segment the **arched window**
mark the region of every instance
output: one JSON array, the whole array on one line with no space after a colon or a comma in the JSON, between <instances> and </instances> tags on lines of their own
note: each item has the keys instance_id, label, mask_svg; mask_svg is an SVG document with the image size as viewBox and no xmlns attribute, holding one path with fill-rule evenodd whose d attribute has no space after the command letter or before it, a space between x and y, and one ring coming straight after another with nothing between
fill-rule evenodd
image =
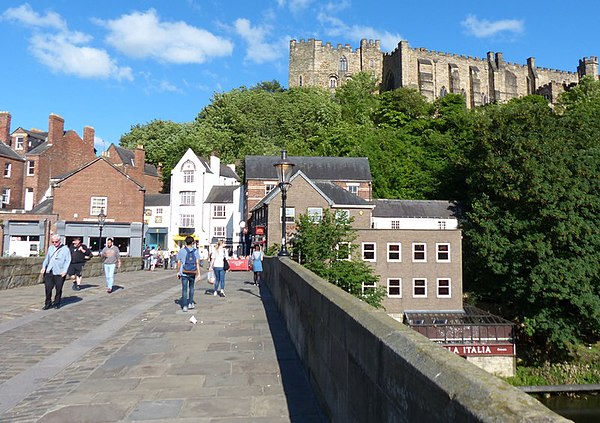
<instances>
[{"instance_id":1,"label":"arched window","mask_svg":"<svg viewBox=\"0 0 600 423\"><path fill-rule=\"evenodd\" d=\"M183 175L183 182L186 183L194 183L196 167L194 163L190 160L188 160L183 163L181 167L181 171Z\"/></svg>"},{"instance_id":2,"label":"arched window","mask_svg":"<svg viewBox=\"0 0 600 423\"><path fill-rule=\"evenodd\" d=\"M347 72L348 68L347 60L344 55L340 58L339 65L339 72L342 73Z\"/></svg>"},{"instance_id":3,"label":"arched window","mask_svg":"<svg viewBox=\"0 0 600 423\"><path fill-rule=\"evenodd\" d=\"M301 75L299 78L299 86L302 87L303 83L303 79Z\"/></svg>"},{"instance_id":4,"label":"arched window","mask_svg":"<svg viewBox=\"0 0 600 423\"><path fill-rule=\"evenodd\" d=\"M333 76L329 78L329 88L336 88L337 86L337 78Z\"/></svg>"},{"instance_id":5,"label":"arched window","mask_svg":"<svg viewBox=\"0 0 600 423\"><path fill-rule=\"evenodd\" d=\"M446 87L444 86L442 86L440 90L440 98L441 98L445 97L448 93Z\"/></svg>"}]
</instances>

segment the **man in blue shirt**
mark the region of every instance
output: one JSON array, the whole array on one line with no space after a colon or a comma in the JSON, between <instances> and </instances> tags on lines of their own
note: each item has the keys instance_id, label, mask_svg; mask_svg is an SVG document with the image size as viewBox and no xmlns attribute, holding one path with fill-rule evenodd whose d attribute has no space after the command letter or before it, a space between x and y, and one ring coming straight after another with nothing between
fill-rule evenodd
<instances>
[{"instance_id":1,"label":"man in blue shirt","mask_svg":"<svg viewBox=\"0 0 600 423\"><path fill-rule=\"evenodd\" d=\"M48 249L46 256L42 264L42 268L40 272L43 276L45 287L45 305L42 309L47 310L53 307L59 309L62 295L62 290L65 279L71 260L71 255L69 249L62 244L59 235L53 235L51 238L52 244ZM56 290L54 302L52 304L52 291L54 287Z\"/></svg>"}]
</instances>

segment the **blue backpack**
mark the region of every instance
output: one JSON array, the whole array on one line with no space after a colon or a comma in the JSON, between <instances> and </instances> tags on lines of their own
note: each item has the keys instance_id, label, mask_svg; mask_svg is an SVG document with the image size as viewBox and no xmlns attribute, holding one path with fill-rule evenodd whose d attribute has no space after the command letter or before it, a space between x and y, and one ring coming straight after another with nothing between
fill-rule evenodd
<instances>
[{"instance_id":1,"label":"blue backpack","mask_svg":"<svg viewBox=\"0 0 600 423\"><path fill-rule=\"evenodd\" d=\"M194 275L197 273L197 267L196 260L195 249L191 249L191 250L186 247L185 246L186 251L186 255L185 260L183 264L182 272L183 274Z\"/></svg>"}]
</instances>

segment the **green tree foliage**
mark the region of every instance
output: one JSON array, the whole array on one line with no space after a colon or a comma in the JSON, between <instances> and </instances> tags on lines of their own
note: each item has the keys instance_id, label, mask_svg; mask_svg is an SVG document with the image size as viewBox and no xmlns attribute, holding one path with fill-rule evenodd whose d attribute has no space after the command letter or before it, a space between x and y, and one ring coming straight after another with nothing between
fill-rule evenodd
<instances>
[{"instance_id":1,"label":"green tree foliage","mask_svg":"<svg viewBox=\"0 0 600 423\"><path fill-rule=\"evenodd\" d=\"M299 257L299 261L306 267L321 277L371 305L379 308L386 292L382 287L367 289L363 294L362 284L371 285L376 283L378 279L369 265L362 261L346 259L355 251L357 247L353 242L356 238L356 232L352 227L352 219L342 215L337 215L326 208L320 221L309 215L300 215L296 223L297 231L294 241L294 251Z\"/></svg>"},{"instance_id":2,"label":"green tree foliage","mask_svg":"<svg viewBox=\"0 0 600 423\"><path fill-rule=\"evenodd\" d=\"M359 72L344 84L336 89L335 98L342 107L342 117L345 121L365 125L370 125L372 115L375 111L379 100L377 96L378 88L377 81L371 74L363 72Z\"/></svg>"},{"instance_id":3,"label":"green tree foliage","mask_svg":"<svg viewBox=\"0 0 600 423\"><path fill-rule=\"evenodd\" d=\"M504 306L504 312L522 324L523 331L544 351L558 352L567 350L569 344L597 339L600 335L600 179L600 155L598 149L583 149L564 135L559 120L542 97L532 97L510 101L507 105L489 107L479 114L475 124L473 143L468 153L468 210L465 228L465 256L467 288L494 302Z\"/></svg>"}]
</instances>

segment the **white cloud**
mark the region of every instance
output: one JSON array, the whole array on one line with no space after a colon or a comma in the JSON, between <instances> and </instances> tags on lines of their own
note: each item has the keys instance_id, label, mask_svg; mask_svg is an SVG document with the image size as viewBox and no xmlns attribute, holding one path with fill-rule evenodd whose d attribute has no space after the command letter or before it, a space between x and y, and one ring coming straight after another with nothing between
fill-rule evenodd
<instances>
[{"instance_id":1,"label":"white cloud","mask_svg":"<svg viewBox=\"0 0 600 423\"><path fill-rule=\"evenodd\" d=\"M160 61L179 64L192 63L203 63L212 57L229 56L233 50L233 45L230 41L214 35L208 31L191 26L182 21L174 22L160 21L154 9L150 9L146 12L134 12L113 20L104 21L96 20L96 22L106 27L110 32L106 38L106 42L127 56L137 58L151 58Z\"/></svg>"},{"instance_id":2,"label":"white cloud","mask_svg":"<svg viewBox=\"0 0 600 423\"><path fill-rule=\"evenodd\" d=\"M326 35L333 37L338 37L343 36L353 40L359 41L363 39L381 40L381 49L384 51L390 51L396 48L399 42L404 39L399 33L391 33L387 31L381 31L371 27L356 25L348 25L338 18L329 15L321 12L317 17L320 23L324 26Z\"/></svg>"},{"instance_id":3,"label":"white cloud","mask_svg":"<svg viewBox=\"0 0 600 423\"><path fill-rule=\"evenodd\" d=\"M287 37L282 44L282 41L274 43L265 41L266 37L271 29L267 26L257 26L253 27L251 23L248 19L237 19L234 24L235 32L247 42L247 52L244 60L260 64L274 61L280 58L286 52L289 47L289 43Z\"/></svg>"},{"instance_id":4,"label":"white cloud","mask_svg":"<svg viewBox=\"0 0 600 423\"><path fill-rule=\"evenodd\" d=\"M524 21L522 20L511 19L494 21L484 20L480 20L474 15L470 15L460 24L466 29L468 33L478 38L490 37L502 32L507 32L515 34L521 34L524 30Z\"/></svg>"},{"instance_id":5,"label":"white cloud","mask_svg":"<svg viewBox=\"0 0 600 423\"><path fill-rule=\"evenodd\" d=\"M76 31L70 31L61 16L53 12L49 12L45 15L41 15L33 10L27 3L16 8L8 9L1 15L2 19L33 27L37 31L29 38L29 49L35 58L54 72L72 75L82 78L108 78L133 80L131 68L118 66L116 61L104 50L88 46L92 39L90 35Z\"/></svg>"},{"instance_id":6,"label":"white cloud","mask_svg":"<svg viewBox=\"0 0 600 423\"><path fill-rule=\"evenodd\" d=\"M29 4L26 3L18 7L8 9L0 16L4 20L12 21L25 24L32 27L51 28L61 30L67 30L67 25L60 15L54 12L48 12L43 16L34 11Z\"/></svg>"},{"instance_id":7,"label":"white cloud","mask_svg":"<svg viewBox=\"0 0 600 423\"><path fill-rule=\"evenodd\" d=\"M314 0L287 0L289 1L281 0L277 0L277 3L279 7L285 7L287 3L287 5L292 13L297 13L308 8L313 1Z\"/></svg>"}]
</instances>

